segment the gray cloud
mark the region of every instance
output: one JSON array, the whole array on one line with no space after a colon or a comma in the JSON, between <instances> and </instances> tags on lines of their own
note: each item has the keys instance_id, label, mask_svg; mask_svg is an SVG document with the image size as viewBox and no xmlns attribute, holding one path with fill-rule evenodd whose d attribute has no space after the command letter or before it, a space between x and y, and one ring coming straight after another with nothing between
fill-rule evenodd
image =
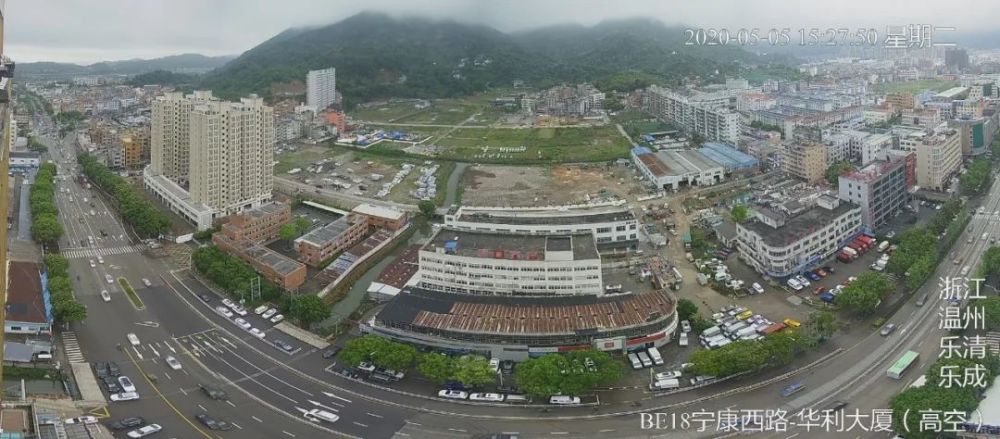
<instances>
[{"instance_id":1,"label":"gray cloud","mask_svg":"<svg viewBox=\"0 0 1000 439\"><path fill-rule=\"evenodd\" d=\"M574 22L589 25L607 19L641 16L654 18L672 24L734 29L745 27L874 27L884 29L886 25L920 24L957 27L961 30L988 30L993 17L1000 16L1000 2L967 0L847 0L824 2L810 2L795 0L709 0L689 1L625 0L613 1L581 0L425 0L421 1L391 0L344 1L331 0L8 0L4 50L20 61L46 60L87 63L110 59L147 58L191 52L209 55L237 54L290 27L329 24L364 10L385 12L397 15L417 15L486 24L505 31L518 30L558 23Z\"/></svg>"}]
</instances>

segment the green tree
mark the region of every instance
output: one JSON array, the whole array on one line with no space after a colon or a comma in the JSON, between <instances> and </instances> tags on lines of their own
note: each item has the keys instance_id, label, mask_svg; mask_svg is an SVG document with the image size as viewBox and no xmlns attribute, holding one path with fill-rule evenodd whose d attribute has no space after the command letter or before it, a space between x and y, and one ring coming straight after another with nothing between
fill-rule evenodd
<instances>
[{"instance_id":1,"label":"green tree","mask_svg":"<svg viewBox=\"0 0 1000 439\"><path fill-rule=\"evenodd\" d=\"M55 215L45 214L33 220L31 227L31 233L33 241L40 243L52 243L57 241L63 235L63 230Z\"/></svg>"},{"instance_id":2,"label":"green tree","mask_svg":"<svg viewBox=\"0 0 1000 439\"><path fill-rule=\"evenodd\" d=\"M297 230L294 224L289 223L283 225L279 230L279 239L290 241L294 239L298 236Z\"/></svg>"},{"instance_id":3,"label":"green tree","mask_svg":"<svg viewBox=\"0 0 1000 439\"><path fill-rule=\"evenodd\" d=\"M312 324L324 320L330 316L331 310L329 306L319 297L313 294L303 294L292 298L289 310L289 314L298 320L303 327L308 329Z\"/></svg>"},{"instance_id":4,"label":"green tree","mask_svg":"<svg viewBox=\"0 0 1000 439\"><path fill-rule=\"evenodd\" d=\"M68 275L68 271L69 265L68 260L59 254L53 253L45 254L44 261L47 268L50 279L53 277L66 276Z\"/></svg>"},{"instance_id":5,"label":"green tree","mask_svg":"<svg viewBox=\"0 0 1000 439\"><path fill-rule=\"evenodd\" d=\"M825 172L825 178L831 185L835 187L839 184L838 181L840 176L856 170L855 166L849 162L843 161L841 162L837 162L829 166Z\"/></svg>"},{"instance_id":6,"label":"green tree","mask_svg":"<svg viewBox=\"0 0 1000 439\"><path fill-rule=\"evenodd\" d=\"M423 200L418 203L418 207L420 211L423 216L429 219L433 218L436 214L436 205L432 201L428 200Z\"/></svg>"},{"instance_id":7,"label":"green tree","mask_svg":"<svg viewBox=\"0 0 1000 439\"><path fill-rule=\"evenodd\" d=\"M698 306L692 301L688 299L682 298L677 301L678 320L688 320L689 322L698 316L699 310Z\"/></svg>"},{"instance_id":8,"label":"green tree","mask_svg":"<svg viewBox=\"0 0 1000 439\"><path fill-rule=\"evenodd\" d=\"M747 207L742 204L737 204L732 207L731 212L732 217L735 222L741 223L747 220L749 216L749 212Z\"/></svg>"},{"instance_id":9,"label":"green tree","mask_svg":"<svg viewBox=\"0 0 1000 439\"><path fill-rule=\"evenodd\" d=\"M416 349L412 346L387 340L387 343L372 356L372 363L378 366L397 371L405 371L412 365L416 357L417 353Z\"/></svg>"},{"instance_id":10,"label":"green tree","mask_svg":"<svg viewBox=\"0 0 1000 439\"><path fill-rule=\"evenodd\" d=\"M71 283L68 277L64 276L56 276L54 277L50 277L48 281L48 287L51 293L68 293L72 291Z\"/></svg>"},{"instance_id":11,"label":"green tree","mask_svg":"<svg viewBox=\"0 0 1000 439\"><path fill-rule=\"evenodd\" d=\"M58 302L53 306L53 316L55 320L65 323L73 323L83 321L87 316L87 310L86 306L74 300L69 300Z\"/></svg>"},{"instance_id":12,"label":"green tree","mask_svg":"<svg viewBox=\"0 0 1000 439\"><path fill-rule=\"evenodd\" d=\"M620 362L614 360L605 352L589 349L562 354L547 354L541 357L530 359L518 365L514 375L521 390L533 396L546 396L558 394L577 395L591 391L595 385L612 382L621 378L623 374ZM594 367L588 367L585 361L590 358Z\"/></svg>"},{"instance_id":13,"label":"green tree","mask_svg":"<svg viewBox=\"0 0 1000 439\"><path fill-rule=\"evenodd\" d=\"M362 362L370 361L373 353L387 348L388 340L372 334L368 334L360 337L351 339L345 343L344 348L338 353L338 357L341 362L352 366L356 366Z\"/></svg>"},{"instance_id":14,"label":"green tree","mask_svg":"<svg viewBox=\"0 0 1000 439\"><path fill-rule=\"evenodd\" d=\"M529 359L519 364L515 371L515 377L521 391L536 397L545 397L561 393L562 389L561 383L565 380L562 372L566 363L560 354L548 354L541 357Z\"/></svg>"},{"instance_id":15,"label":"green tree","mask_svg":"<svg viewBox=\"0 0 1000 439\"><path fill-rule=\"evenodd\" d=\"M482 356L470 355L465 355L454 361L453 368L453 375L455 380L465 385L476 387L494 383L496 380L496 374L489 364L489 360Z\"/></svg>"},{"instance_id":16,"label":"green tree","mask_svg":"<svg viewBox=\"0 0 1000 439\"><path fill-rule=\"evenodd\" d=\"M311 224L307 217L298 217L295 221L295 230L298 236L305 234L308 230Z\"/></svg>"},{"instance_id":17,"label":"green tree","mask_svg":"<svg viewBox=\"0 0 1000 439\"><path fill-rule=\"evenodd\" d=\"M428 379L438 384L442 384L454 377L454 361L446 355L434 352L422 354L418 357L417 366L418 371Z\"/></svg>"},{"instance_id":18,"label":"green tree","mask_svg":"<svg viewBox=\"0 0 1000 439\"><path fill-rule=\"evenodd\" d=\"M821 343L827 340L839 329L840 325L835 314L826 310L821 310L811 314L809 319L808 326L811 332L813 338L817 343Z\"/></svg>"},{"instance_id":19,"label":"green tree","mask_svg":"<svg viewBox=\"0 0 1000 439\"><path fill-rule=\"evenodd\" d=\"M861 315L869 315L874 312L881 301L894 288L892 283L883 273L869 272L860 275L856 281L847 286L837 298L837 304L843 308Z\"/></svg>"}]
</instances>

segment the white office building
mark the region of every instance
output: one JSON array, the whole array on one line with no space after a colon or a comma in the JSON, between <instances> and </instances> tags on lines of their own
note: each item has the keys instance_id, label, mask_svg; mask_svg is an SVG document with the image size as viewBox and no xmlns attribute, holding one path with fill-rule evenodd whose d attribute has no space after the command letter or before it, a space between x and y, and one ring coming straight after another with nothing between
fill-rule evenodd
<instances>
[{"instance_id":1,"label":"white office building","mask_svg":"<svg viewBox=\"0 0 1000 439\"><path fill-rule=\"evenodd\" d=\"M307 105L314 107L320 110L324 109L336 102L336 73L335 68L331 67L326 69L320 70L309 71L307 75Z\"/></svg>"},{"instance_id":2,"label":"white office building","mask_svg":"<svg viewBox=\"0 0 1000 439\"><path fill-rule=\"evenodd\" d=\"M542 235L561 235L577 233L591 233L599 247L634 245L638 238L638 219L623 205L607 205L603 206L584 206L541 208L461 207L450 212L444 216L446 226L454 229L479 232Z\"/></svg>"},{"instance_id":3,"label":"white office building","mask_svg":"<svg viewBox=\"0 0 1000 439\"><path fill-rule=\"evenodd\" d=\"M645 90L643 103L646 111L663 121L680 126L688 132L700 134L706 141L718 141L738 146L740 139L741 117L739 113L728 109L727 105L731 99L735 100L736 94L731 90L724 94L720 94L720 98L714 99L687 96L671 90L659 87L654 85Z\"/></svg>"},{"instance_id":4,"label":"white office building","mask_svg":"<svg viewBox=\"0 0 1000 439\"><path fill-rule=\"evenodd\" d=\"M819 264L856 236L860 232L862 224L861 208L857 205L841 201L837 198L829 195L821 195L813 206L802 206L796 202L794 208L783 206L780 210L758 209L753 220L737 224L737 242L739 257L758 272L776 278L781 278L800 273Z\"/></svg>"}]
</instances>

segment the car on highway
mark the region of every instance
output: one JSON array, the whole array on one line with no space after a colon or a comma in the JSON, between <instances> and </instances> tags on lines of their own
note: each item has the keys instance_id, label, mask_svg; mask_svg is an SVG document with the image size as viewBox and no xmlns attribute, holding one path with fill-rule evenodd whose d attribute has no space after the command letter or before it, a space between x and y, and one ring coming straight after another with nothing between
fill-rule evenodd
<instances>
[{"instance_id":1,"label":"car on highway","mask_svg":"<svg viewBox=\"0 0 1000 439\"><path fill-rule=\"evenodd\" d=\"M110 398L112 402L117 402L130 401L139 399L138 393L134 392L122 392L116 393L111 395Z\"/></svg>"},{"instance_id":2,"label":"car on highway","mask_svg":"<svg viewBox=\"0 0 1000 439\"><path fill-rule=\"evenodd\" d=\"M264 339L265 337L265 332L258 328L251 328L248 330L250 334L260 339Z\"/></svg>"},{"instance_id":3,"label":"car on highway","mask_svg":"<svg viewBox=\"0 0 1000 439\"><path fill-rule=\"evenodd\" d=\"M339 416L325 410L319 409L313 409L304 413L303 416L307 419L313 422L322 421L333 423L339 420Z\"/></svg>"},{"instance_id":4,"label":"car on highway","mask_svg":"<svg viewBox=\"0 0 1000 439\"><path fill-rule=\"evenodd\" d=\"M801 382L797 382L784 387L780 392L782 397L787 397L800 391L805 388L805 384Z\"/></svg>"},{"instance_id":5,"label":"car on highway","mask_svg":"<svg viewBox=\"0 0 1000 439\"><path fill-rule=\"evenodd\" d=\"M180 362L173 356L166 356L165 361L171 369L175 370L179 370L183 368Z\"/></svg>"},{"instance_id":6,"label":"car on highway","mask_svg":"<svg viewBox=\"0 0 1000 439\"><path fill-rule=\"evenodd\" d=\"M119 376L118 381L122 388L126 392L136 392L134 385L130 379L126 376Z\"/></svg>"},{"instance_id":7,"label":"car on highway","mask_svg":"<svg viewBox=\"0 0 1000 439\"><path fill-rule=\"evenodd\" d=\"M469 395L469 399L475 401L501 402L504 400L504 395L497 393L472 393Z\"/></svg>"},{"instance_id":8,"label":"car on highway","mask_svg":"<svg viewBox=\"0 0 1000 439\"><path fill-rule=\"evenodd\" d=\"M691 325L689 321L687 320L682 320L681 323L682 331L683 333L687 333L691 332Z\"/></svg>"},{"instance_id":9,"label":"car on highway","mask_svg":"<svg viewBox=\"0 0 1000 439\"><path fill-rule=\"evenodd\" d=\"M960 274L963 276L967 275L968 274L970 270L970 266L964 266L961 270Z\"/></svg>"},{"instance_id":10,"label":"car on highway","mask_svg":"<svg viewBox=\"0 0 1000 439\"><path fill-rule=\"evenodd\" d=\"M271 308L261 313L261 317L265 319L269 319L276 314L277 314L277 309L273 308Z\"/></svg>"},{"instance_id":11,"label":"car on highway","mask_svg":"<svg viewBox=\"0 0 1000 439\"><path fill-rule=\"evenodd\" d=\"M889 323L882 327L880 334L883 336L887 336L891 334L896 328L896 325L893 323Z\"/></svg>"},{"instance_id":12,"label":"car on highway","mask_svg":"<svg viewBox=\"0 0 1000 439\"><path fill-rule=\"evenodd\" d=\"M443 398L452 399L468 399L468 393L464 391L456 390L450 390L447 389L438 391L438 396Z\"/></svg>"},{"instance_id":13,"label":"car on highway","mask_svg":"<svg viewBox=\"0 0 1000 439\"><path fill-rule=\"evenodd\" d=\"M141 280L143 284L147 287L150 287L151 285L151 284L150 280L146 278L142 278Z\"/></svg>"},{"instance_id":14,"label":"car on highway","mask_svg":"<svg viewBox=\"0 0 1000 439\"><path fill-rule=\"evenodd\" d=\"M228 431L233 429L233 425L229 422L218 419L205 414L198 414L194 416L200 423L210 430L217 431Z\"/></svg>"},{"instance_id":15,"label":"car on highway","mask_svg":"<svg viewBox=\"0 0 1000 439\"><path fill-rule=\"evenodd\" d=\"M210 398L214 400L228 400L229 398L228 393L223 390L211 385L200 384L199 386L203 393Z\"/></svg>"},{"instance_id":16,"label":"car on highway","mask_svg":"<svg viewBox=\"0 0 1000 439\"><path fill-rule=\"evenodd\" d=\"M113 279L111 275L107 274L105 276L105 281L106 279L107 283L111 284L113 283Z\"/></svg>"},{"instance_id":17,"label":"car on highway","mask_svg":"<svg viewBox=\"0 0 1000 439\"><path fill-rule=\"evenodd\" d=\"M922 306L925 304L928 297L928 294L923 294L918 298L916 302L916 306Z\"/></svg>"},{"instance_id":18,"label":"car on highway","mask_svg":"<svg viewBox=\"0 0 1000 439\"><path fill-rule=\"evenodd\" d=\"M277 314L269 320L271 323L276 324L280 322L284 319L284 316L281 314Z\"/></svg>"},{"instance_id":19,"label":"car on highway","mask_svg":"<svg viewBox=\"0 0 1000 439\"><path fill-rule=\"evenodd\" d=\"M94 416L81 416L74 418L68 418L64 420L65 424L98 424L98 418Z\"/></svg>"},{"instance_id":20,"label":"car on highway","mask_svg":"<svg viewBox=\"0 0 1000 439\"><path fill-rule=\"evenodd\" d=\"M139 346L141 343L138 337L133 333L128 333L127 335L127 339L132 346Z\"/></svg>"},{"instance_id":21,"label":"car on highway","mask_svg":"<svg viewBox=\"0 0 1000 439\"><path fill-rule=\"evenodd\" d=\"M162 431L162 427L158 424L150 424L135 430L129 431L127 434L128 437L134 439L142 438Z\"/></svg>"},{"instance_id":22,"label":"car on highway","mask_svg":"<svg viewBox=\"0 0 1000 439\"><path fill-rule=\"evenodd\" d=\"M203 293L202 293L198 295L199 299L205 303L208 303L212 301L212 299L210 295Z\"/></svg>"},{"instance_id":23,"label":"car on highway","mask_svg":"<svg viewBox=\"0 0 1000 439\"><path fill-rule=\"evenodd\" d=\"M94 260L90 258L89 263L92 268L95 268L96 266L96 264Z\"/></svg>"},{"instance_id":24,"label":"car on highway","mask_svg":"<svg viewBox=\"0 0 1000 439\"><path fill-rule=\"evenodd\" d=\"M234 323L235 323L242 328L246 330L252 327L252 325L246 320L240 317L234 319Z\"/></svg>"},{"instance_id":25,"label":"car on highway","mask_svg":"<svg viewBox=\"0 0 1000 439\"><path fill-rule=\"evenodd\" d=\"M128 417L112 422L107 426L113 430L122 430L128 428L135 428L145 424L145 420L140 417Z\"/></svg>"},{"instance_id":26,"label":"car on highway","mask_svg":"<svg viewBox=\"0 0 1000 439\"><path fill-rule=\"evenodd\" d=\"M557 395L550 397L549 404L562 405L576 405L581 403L581 398L574 396Z\"/></svg>"},{"instance_id":27,"label":"car on highway","mask_svg":"<svg viewBox=\"0 0 1000 439\"><path fill-rule=\"evenodd\" d=\"M228 308L221 306L219 306L214 309L218 312L218 313L228 318L231 318L235 315Z\"/></svg>"}]
</instances>

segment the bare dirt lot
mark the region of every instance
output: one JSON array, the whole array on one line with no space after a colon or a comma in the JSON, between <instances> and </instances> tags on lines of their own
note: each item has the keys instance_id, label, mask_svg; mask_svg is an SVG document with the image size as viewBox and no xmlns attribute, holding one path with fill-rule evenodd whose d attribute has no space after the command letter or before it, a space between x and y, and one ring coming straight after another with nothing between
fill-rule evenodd
<instances>
[{"instance_id":1,"label":"bare dirt lot","mask_svg":"<svg viewBox=\"0 0 1000 439\"><path fill-rule=\"evenodd\" d=\"M610 167L603 165L584 165L543 167L537 166L524 167L483 165L469 168L463 175L461 183L463 190L463 202L468 205L483 206L536 206L584 203L589 199L609 197L631 199L630 195L642 193L627 169L618 167Z\"/></svg>"}]
</instances>

